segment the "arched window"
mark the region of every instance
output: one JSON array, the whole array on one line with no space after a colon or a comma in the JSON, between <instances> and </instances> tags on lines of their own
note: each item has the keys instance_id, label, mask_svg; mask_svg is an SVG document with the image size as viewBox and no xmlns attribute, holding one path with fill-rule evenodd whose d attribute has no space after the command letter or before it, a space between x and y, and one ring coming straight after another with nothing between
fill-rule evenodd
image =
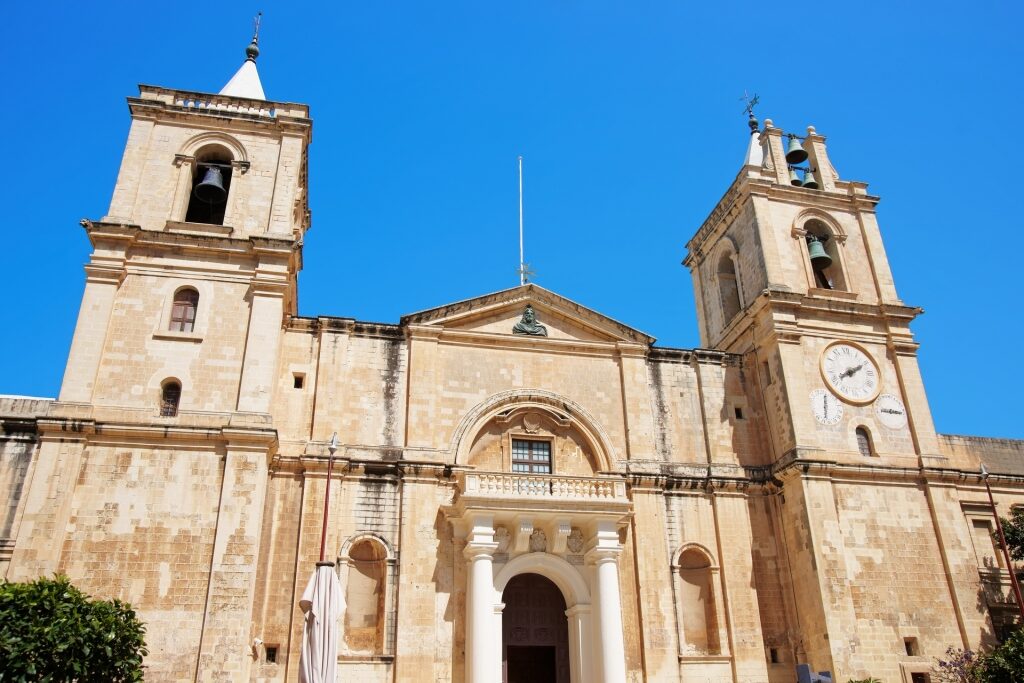
<instances>
[{"instance_id":1,"label":"arched window","mask_svg":"<svg viewBox=\"0 0 1024 683\"><path fill-rule=\"evenodd\" d=\"M164 417L174 417L177 415L181 394L181 384L174 380L167 380L162 385L161 392L160 415Z\"/></svg>"},{"instance_id":2,"label":"arched window","mask_svg":"<svg viewBox=\"0 0 1024 683\"><path fill-rule=\"evenodd\" d=\"M169 331L194 332L196 314L199 298L198 290L187 287L178 290L174 295L169 327Z\"/></svg>"},{"instance_id":3,"label":"arched window","mask_svg":"<svg viewBox=\"0 0 1024 683\"><path fill-rule=\"evenodd\" d=\"M805 239L814 277L815 286L822 289L848 290L840 259L838 242L830 229L824 222L817 220L810 220L805 225L806 235Z\"/></svg>"},{"instance_id":4,"label":"arched window","mask_svg":"<svg viewBox=\"0 0 1024 683\"><path fill-rule=\"evenodd\" d=\"M201 148L195 155L196 161L186 216L186 222L223 225L227 206L227 199L232 177L232 156L228 150L218 145Z\"/></svg>"},{"instance_id":5,"label":"arched window","mask_svg":"<svg viewBox=\"0 0 1024 683\"><path fill-rule=\"evenodd\" d=\"M345 629L345 643L350 651L358 653L383 653L384 649L386 621L385 604L387 575L386 551L381 544L370 540L361 540L352 546L348 554L348 584L346 594Z\"/></svg>"},{"instance_id":6,"label":"arched window","mask_svg":"<svg viewBox=\"0 0 1024 683\"><path fill-rule=\"evenodd\" d=\"M866 457L870 457L874 455L873 447L870 434L865 427L857 427L855 431L856 438L858 449L861 455Z\"/></svg>"},{"instance_id":7,"label":"arched window","mask_svg":"<svg viewBox=\"0 0 1024 683\"><path fill-rule=\"evenodd\" d=\"M679 602L684 652L691 654L721 655L717 612L711 562L707 556L695 548L691 548L684 551L680 556L678 565L680 593L678 597Z\"/></svg>"},{"instance_id":8,"label":"arched window","mask_svg":"<svg viewBox=\"0 0 1024 683\"><path fill-rule=\"evenodd\" d=\"M735 316L739 312L741 303L740 301L739 288L734 261L730 252L723 252L718 262L717 273L723 317L723 325L727 325Z\"/></svg>"}]
</instances>

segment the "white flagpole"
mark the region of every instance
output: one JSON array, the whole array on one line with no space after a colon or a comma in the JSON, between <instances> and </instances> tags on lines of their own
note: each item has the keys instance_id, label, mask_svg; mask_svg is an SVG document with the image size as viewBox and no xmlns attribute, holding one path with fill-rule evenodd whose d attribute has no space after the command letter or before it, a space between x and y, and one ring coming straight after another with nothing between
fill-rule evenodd
<instances>
[{"instance_id":1,"label":"white flagpole","mask_svg":"<svg viewBox=\"0 0 1024 683\"><path fill-rule=\"evenodd\" d=\"M520 275L520 285L526 285L526 271L524 263L523 234L523 194L522 165L523 157L519 154L518 159L519 185L519 245L520 265L519 269Z\"/></svg>"}]
</instances>

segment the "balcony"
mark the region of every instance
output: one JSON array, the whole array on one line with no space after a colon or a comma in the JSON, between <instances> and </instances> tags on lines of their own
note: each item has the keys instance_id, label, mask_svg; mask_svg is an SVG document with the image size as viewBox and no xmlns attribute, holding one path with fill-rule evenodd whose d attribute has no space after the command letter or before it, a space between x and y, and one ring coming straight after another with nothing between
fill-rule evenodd
<instances>
[{"instance_id":1,"label":"balcony","mask_svg":"<svg viewBox=\"0 0 1024 683\"><path fill-rule=\"evenodd\" d=\"M456 506L462 510L487 510L497 513L501 511L530 511L543 514L572 513L576 514L627 515L631 507L624 479L605 477L571 477L548 475L483 472L460 472L457 477Z\"/></svg>"}]
</instances>

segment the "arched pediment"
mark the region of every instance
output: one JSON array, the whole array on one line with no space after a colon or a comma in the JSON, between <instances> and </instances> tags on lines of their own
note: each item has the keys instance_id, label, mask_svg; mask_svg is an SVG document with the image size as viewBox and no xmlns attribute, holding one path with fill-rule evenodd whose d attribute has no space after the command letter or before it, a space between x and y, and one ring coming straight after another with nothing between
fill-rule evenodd
<instances>
[{"instance_id":1,"label":"arched pediment","mask_svg":"<svg viewBox=\"0 0 1024 683\"><path fill-rule=\"evenodd\" d=\"M492 396L476 406L464 416L453 436L451 448L455 455L455 464L468 464L471 449L483 431L496 421L507 420L524 413L536 412L571 429L582 439L597 471L610 471L614 469L615 454L608 436L598 423L582 406L568 398L551 392L537 389L522 389L503 392Z\"/></svg>"}]
</instances>

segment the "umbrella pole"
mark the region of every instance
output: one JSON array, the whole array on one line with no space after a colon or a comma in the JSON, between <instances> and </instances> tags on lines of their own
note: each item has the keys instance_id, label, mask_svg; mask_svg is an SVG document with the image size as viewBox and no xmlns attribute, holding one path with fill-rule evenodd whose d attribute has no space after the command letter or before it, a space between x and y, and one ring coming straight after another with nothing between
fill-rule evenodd
<instances>
[{"instance_id":1,"label":"umbrella pole","mask_svg":"<svg viewBox=\"0 0 1024 683\"><path fill-rule=\"evenodd\" d=\"M323 512L323 520L320 547L319 561L324 563L326 544L326 537L328 525L329 503L332 473L333 467L333 458L338 446L337 434L335 431L328 447L329 453L329 461L327 474L325 496Z\"/></svg>"}]
</instances>

